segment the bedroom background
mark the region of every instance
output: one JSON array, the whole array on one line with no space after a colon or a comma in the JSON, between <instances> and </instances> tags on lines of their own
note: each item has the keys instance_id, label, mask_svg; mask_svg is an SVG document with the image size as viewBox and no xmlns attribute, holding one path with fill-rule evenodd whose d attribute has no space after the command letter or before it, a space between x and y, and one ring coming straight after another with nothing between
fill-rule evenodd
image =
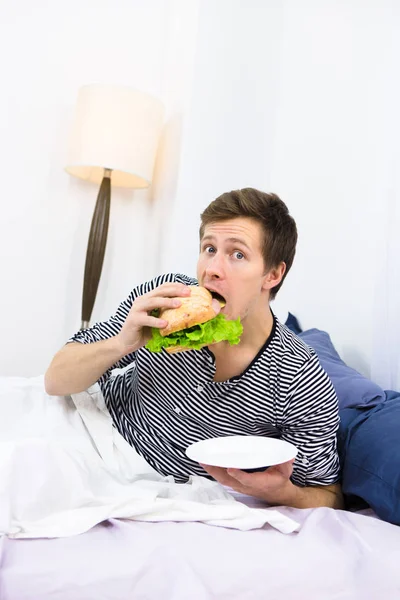
<instances>
[{"instance_id":1,"label":"bedroom background","mask_svg":"<svg viewBox=\"0 0 400 600\"><path fill-rule=\"evenodd\" d=\"M4 0L0 5L0 39L3 85L0 101L2 184L0 254L2 278L0 301L1 326L0 375L31 376L43 373L53 355L80 325L80 307L86 243L97 192L96 186L72 178L65 173L68 131L79 86L89 83L112 83L130 86L159 97L166 105L166 120L152 186L148 191L113 189L107 251L92 321L108 318L134 285L166 270L194 273L197 254L199 213L217 194L247 185L280 194L298 223L300 237L296 262L275 303L277 311L297 314L303 328L316 327L328 331L339 353L347 363L386 388L400 389L400 328L397 311L400 306L399 98L400 6L396 0L270 0L86 0L19 2Z\"/></svg>"}]
</instances>

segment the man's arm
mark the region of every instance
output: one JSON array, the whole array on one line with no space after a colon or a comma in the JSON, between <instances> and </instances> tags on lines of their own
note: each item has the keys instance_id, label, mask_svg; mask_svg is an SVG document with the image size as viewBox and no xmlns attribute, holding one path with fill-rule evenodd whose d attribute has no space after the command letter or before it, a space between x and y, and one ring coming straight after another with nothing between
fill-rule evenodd
<instances>
[{"instance_id":1,"label":"man's arm","mask_svg":"<svg viewBox=\"0 0 400 600\"><path fill-rule=\"evenodd\" d=\"M336 434L339 423L338 405L335 391L331 382L319 363L318 358L314 355L296 374L289 389L282 422L282 438L296 446L298 451L296 458L283 464L272 466L263 472L249 473L236 469L224 469L203 465L206 471L221 483L241 493L256 497L272 505L284 505L296 508L310 508L323 506L335 508L343 508L343 499L340 486L337 482L339 478L339 462L336 445Z\"/></svg>"},{"instance_id":2,"label":"man's arm","mask_svg":"<svg viewBox=\"0 0 400 600\"><path fill-rule=\"evenodd\" d=\"M283 505L298 508L328 507L342 510L344 504L340 483L324 486L310 486L300 487L292 483L290 479L293 469L293 460L289 462L274 466L263 472L249 473L236 469L227 469L202 465L205 470L216 480L240 493L258 498L273 506Z\"/></svg>"},{"instance_id":3,"label":"man's arm","mask_svg":"<svg viewBox=\"0 0 400 600\"><path fill-rule=\"evenodd\" d=\"M63 347L54 357L45 374L45 389L48 394L59 396L81 392L99 380L102 375L122 358L126 353L119 340L118 335L109 339L87 344L72 342Z\"/></svg>"},{"instance_id":4,"label":"man's arm","mask_svg":"<svg viewBox=\"0 0 400 600\"><path fill-rule=\"evenodd\" d=\"M315 486L298 487L290 482L292 487L287 492L287 496L284 504L296 508L301 508L328 507L336 509L344 509L344 502L340 484L338 483L326 486Z\"/></svg>"},{"instance_id":5,"label":"man's arm","mask_svg":"<svg viewBox=\"0 0 400 600\"><path fill-rule=\"evenodd\" d=\"M165 308L177 308L181 304L179 297L190 296L190 288L182 283L167 282L141 295L132 294L129 301L122 302L115 316L108 322L94 326L91 330L80 332L75 338L85 343L69 343L56 354L45 375L45 389L49 395L64 395L81 392L97 381L114 366L118 366L121 359L130 354L132 359L135 352L150 340L152 327L163 328L168 324L166 320L150 315L154 309Z\"/></svg>"}]
</instances>

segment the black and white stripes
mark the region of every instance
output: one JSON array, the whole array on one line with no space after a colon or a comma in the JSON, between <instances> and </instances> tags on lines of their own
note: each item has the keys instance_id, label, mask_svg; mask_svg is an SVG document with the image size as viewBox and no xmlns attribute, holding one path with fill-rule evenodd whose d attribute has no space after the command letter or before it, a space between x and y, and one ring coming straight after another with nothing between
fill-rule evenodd
<instances>
[{"instance_id":1,"label":"black and white stripes","mask_svg":"<svg viewBox=\"0 0 400 600\"><path fill-rule=\"evenodd\" d=\"M213 357L207 347L200 350L169 355L165 352L153 355L144 348L123 358L98 380L117 430L160 474L173 476L177 482L185 482L190 474L207 475L201 467L187 458L185 450L191 443L211 437L231 435L254 435L279 437L295 444L299 450L294 466L292 481L299 485L327 485L339 480L339 464L336 446L336 433L339 421L336 394L328 377L321 367L315 353L275 318L273 330L261 351L241 376L224 382L213 382L215 369ZM116 314L106 322L96 324L90 329L78 332L70 341L89 343L106 339L118 333L135 298L168 281L175 281L191 285L197 281L183 275L167 274L137 287L119 307Z\"/></svg>"}]
</instances>

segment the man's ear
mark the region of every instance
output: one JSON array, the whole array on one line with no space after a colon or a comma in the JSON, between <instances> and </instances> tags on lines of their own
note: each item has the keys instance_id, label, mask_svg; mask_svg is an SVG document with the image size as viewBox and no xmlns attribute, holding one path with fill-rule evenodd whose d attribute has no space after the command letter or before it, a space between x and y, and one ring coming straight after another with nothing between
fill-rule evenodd
<instances>
[{"instance_id":1,"label":"man's ear","mask_svg":"<svg viewBox=\"0 0 400 600\"><path fill-rule=\"evenodd\" d=\"M286 262L282 262L277 266L271 268L266 274L264 278L263 289L269 290L277 286L281 281L285 273L286 269Z\"/></svg>"}]
</instances>

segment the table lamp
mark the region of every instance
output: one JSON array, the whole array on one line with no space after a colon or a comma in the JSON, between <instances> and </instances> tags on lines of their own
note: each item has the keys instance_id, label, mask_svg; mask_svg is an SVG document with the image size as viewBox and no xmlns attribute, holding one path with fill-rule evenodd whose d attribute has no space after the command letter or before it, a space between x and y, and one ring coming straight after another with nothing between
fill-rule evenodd
<instances>
[{"instance_id":1,"label":"table lamp","mask_svg":"<svg viewBox=\"0 0 400 600\"><path fill-rule=\"evenodd\" d=\"M71 132L67 165L65 169L69 174L95 183L100 185L89 234L85 265L82 300L81 329L89 327L91 317L102 269L107 239L110 209L111 186L130 188L147 188L151 183L157 148L163 121L163 106L160 101L147 94L125 87L100 84L84 85L79 91Z\"/></svg>"}]
</instances>

